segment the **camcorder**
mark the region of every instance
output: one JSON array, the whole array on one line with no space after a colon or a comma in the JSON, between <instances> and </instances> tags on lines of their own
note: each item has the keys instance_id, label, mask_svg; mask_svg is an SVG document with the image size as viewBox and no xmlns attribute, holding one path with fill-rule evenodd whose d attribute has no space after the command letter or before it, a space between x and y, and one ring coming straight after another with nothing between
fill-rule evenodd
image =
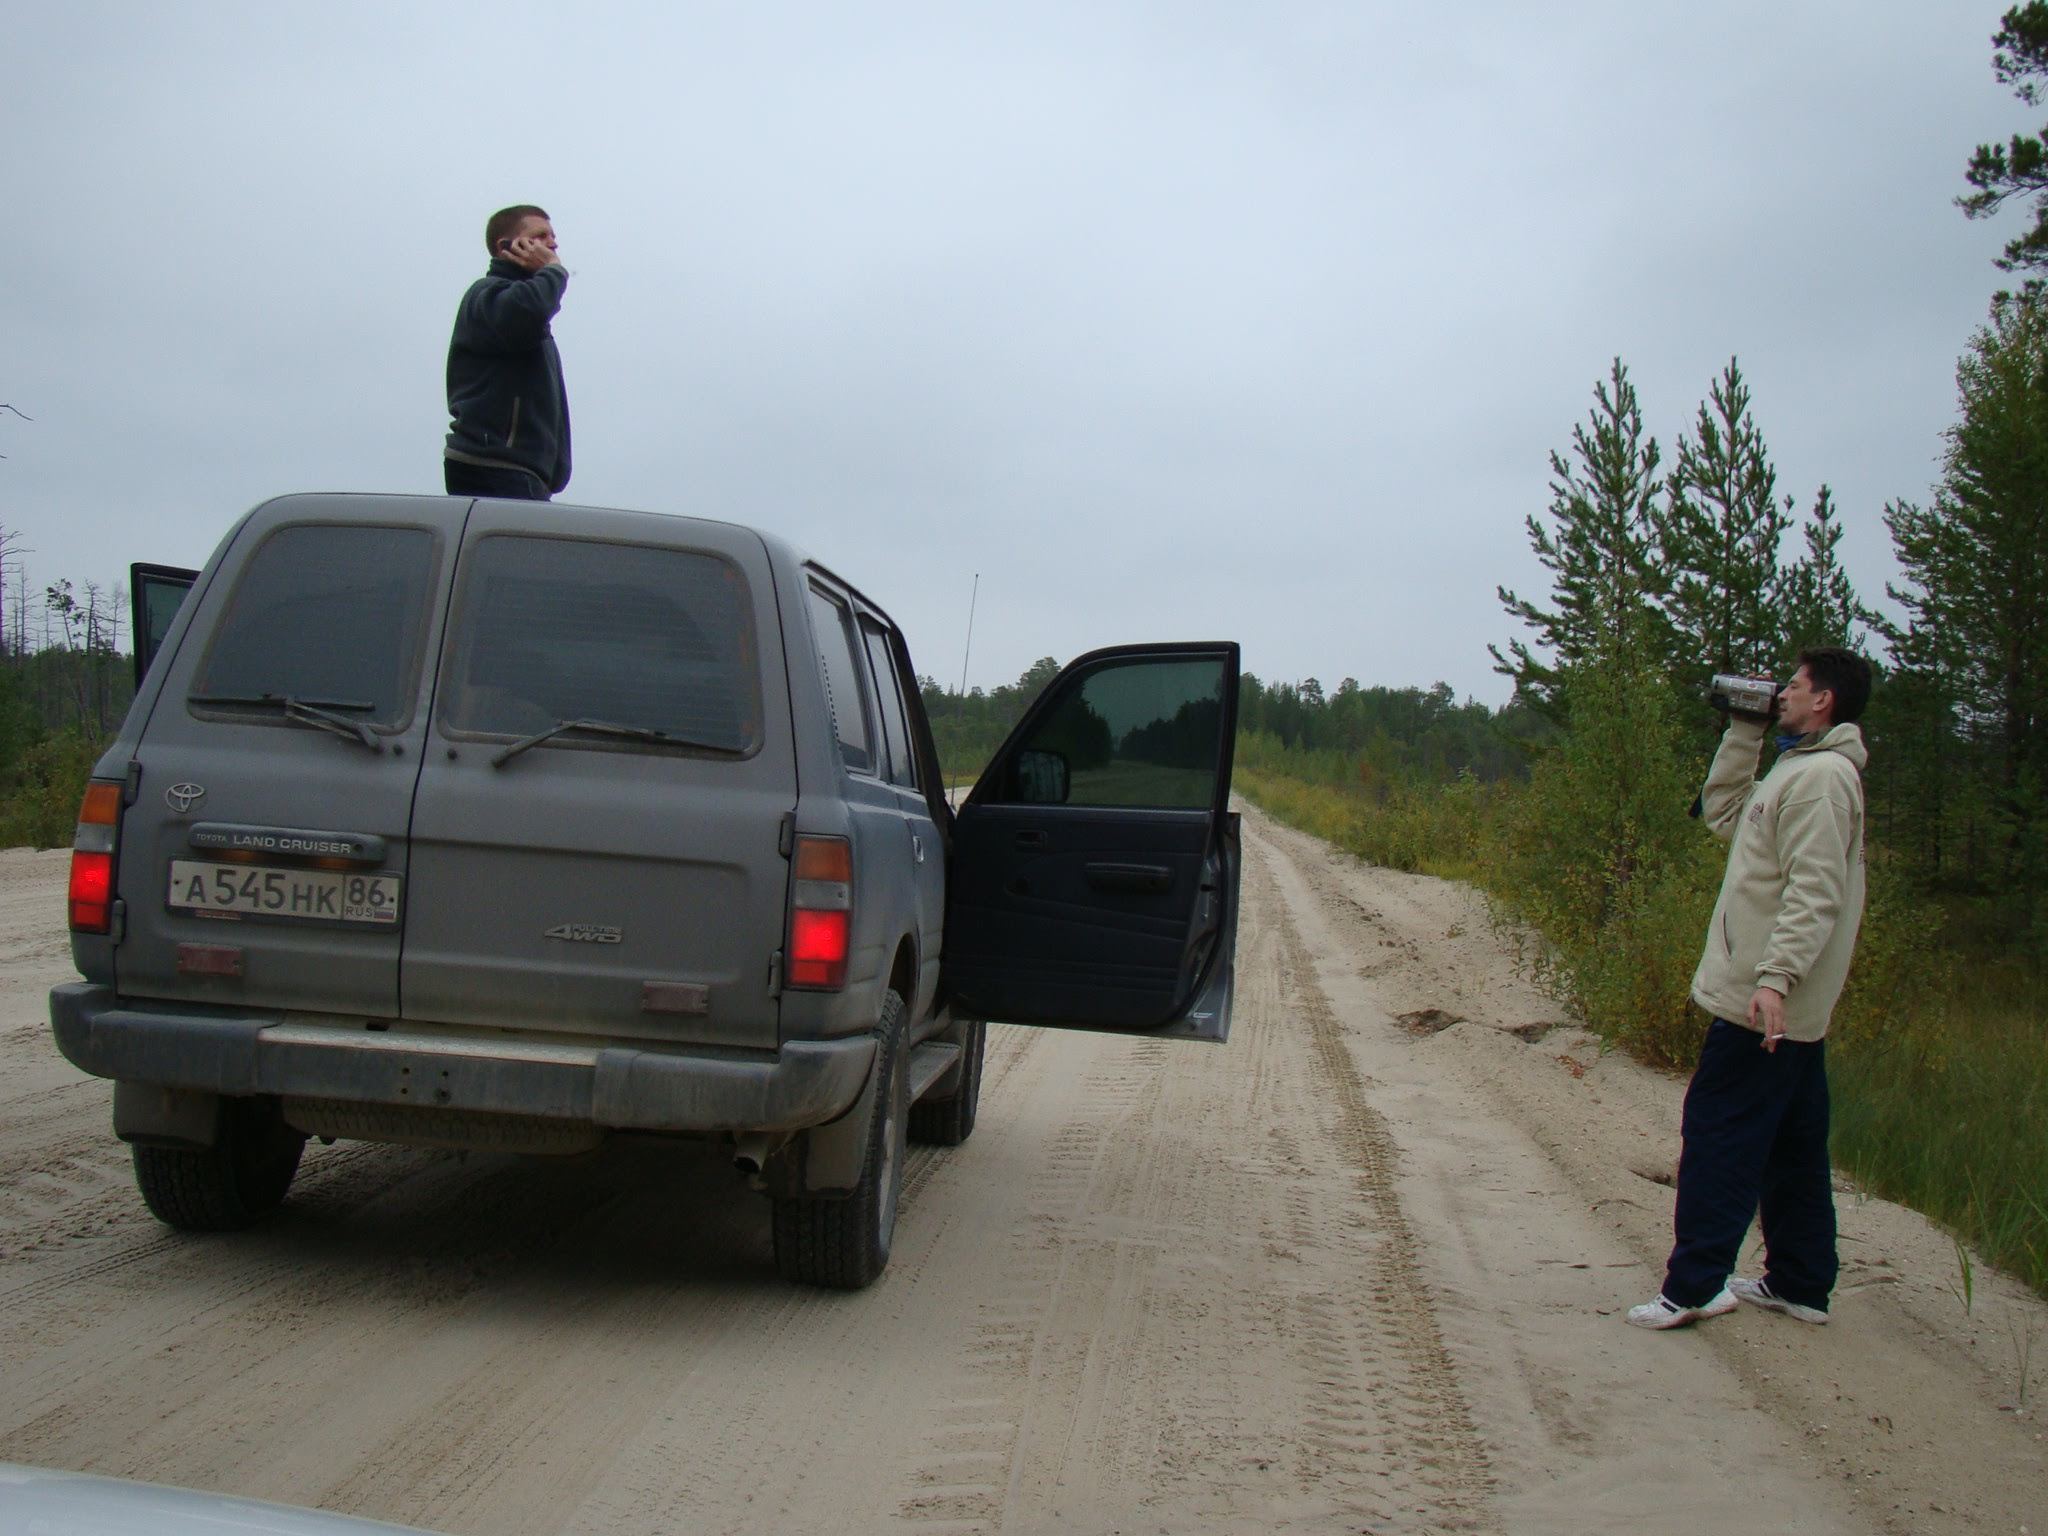
<instances>
[{"instance_id":1,"label":"camcorder","mask_svg":"<svg viewBox=\"0 0 2048 1536\"><path fill-rule=\"evenodd\" d=\"M1709 702L1716 708L1746 719L1768 722L1775 715L1778 696L1783 686L1774 680L1733 674L1716 674L1710 679Z\"/></svg>"},{"instance_id":2,"label":"camcorder","mask_svg":"<svg viewBox=\"0 0 2048 1536\"><path fill-rule=\"evenodd\" d=\"M1708 698L1713 707L1738 717L1768 723L1775 715L1782 685L1773 679L1733 674L1714 674L1710 679ZM1687 814L1696 819L1703 815L1703 793L1694 797Z\"/></svg>"}]
</instances>

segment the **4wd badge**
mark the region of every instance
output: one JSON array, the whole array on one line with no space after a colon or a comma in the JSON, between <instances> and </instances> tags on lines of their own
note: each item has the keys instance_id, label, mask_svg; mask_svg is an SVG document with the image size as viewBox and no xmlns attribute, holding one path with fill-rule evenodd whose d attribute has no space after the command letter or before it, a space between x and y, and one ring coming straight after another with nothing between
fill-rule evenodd
<instances>
[{"instance_id":1,"label":"4wd badge","mask_svg":"<svg viewBox=\"0 0 2048 1536\"><path fill-rule=\"evenodd\" d=\"M613 926L572 923L565 923L544 930L544 937L571 942L606 944L620 944L623 939L622 929Z\"/></svg>"}]
</instances>

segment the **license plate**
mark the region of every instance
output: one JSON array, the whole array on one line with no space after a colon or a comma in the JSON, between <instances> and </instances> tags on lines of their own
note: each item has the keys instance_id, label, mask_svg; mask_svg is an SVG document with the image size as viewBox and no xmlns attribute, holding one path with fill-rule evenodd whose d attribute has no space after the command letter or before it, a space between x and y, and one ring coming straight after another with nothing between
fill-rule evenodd
<instances>
[{"instance_id":1,"label":"license plate","mask_svg":"<svg viewBox=\"0 0 2048 1536\"><path fill-rule=\"evenodd\" d=\"M170 865L167 905L175 910L247 914L292 919L395 926L399 917L402 876L385 873L351 872L175 860Z\"/></svg>"}]
</instances>

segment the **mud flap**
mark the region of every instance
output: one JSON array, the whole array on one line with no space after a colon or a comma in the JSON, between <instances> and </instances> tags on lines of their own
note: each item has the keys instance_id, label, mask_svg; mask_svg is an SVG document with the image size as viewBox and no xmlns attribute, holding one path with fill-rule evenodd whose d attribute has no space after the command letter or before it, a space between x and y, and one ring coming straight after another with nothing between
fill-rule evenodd
<instances>
[{"instance_id":1,"label":"mud flap","mask_svg":"<svg viewBox=\"0 0 2048 1536\"><path fill-rule=\"evenodd\" d=\"M219 1142L221 1097L211 1092L166 1087L150 1083L119 1081L114 1084L113 1115L115 1135L125 1142L168 1147L207 1149Z\"/></svg>"},{"instance_id":2,"label":"mud flap","mask_svg":"<svg viewBox=\"0 0 2048 1536\"><path fill-rule=\"evenodd\" d=\"M860 1180L870 1125L880 1090L879 1076L871 1068L859 1097L848 1111L837 1119L794 1136L771 1155L761 1175L766 1191L777 1198L850 1196Z\"/></svg>"}]
</instances>

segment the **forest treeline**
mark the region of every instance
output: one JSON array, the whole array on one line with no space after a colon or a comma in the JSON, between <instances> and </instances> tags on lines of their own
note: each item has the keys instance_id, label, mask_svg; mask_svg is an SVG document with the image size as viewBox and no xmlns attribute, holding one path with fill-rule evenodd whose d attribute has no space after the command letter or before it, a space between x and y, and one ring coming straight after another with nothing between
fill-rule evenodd
<instances>
[{"instance_id":1,"label":"forest treeline","mask_svg":"<svg viewBox=\"0 0 2048 1536\"><path fill-rule=\"evenodd\" d=\"M63 579L33 588L18 535L0 525L0 846L68 844L86 776L103 743L123 717L133 693L131 662L126 652L128 603L124 588Z\"/></svg>"},{"instance_id":2,"label":"forest treeline","mask_svg":"<svg viewBox=\"0 0 2048 1536\"><path fill-rule=\"evenodd\" d=\"M1467 772L1485 780L1526 775L1529 743L1555 733L1541 715L1516 705L1497 711L1473 701L1458 702L1447 682L1429 688L1366 686L1347 676L1328 694L1319 680L1267 683L1248 671L1241 678L1239 701L1240 752L1291 754L1297 766L1314 761L1321 771L1383 796L1398 784L1441 781ZM962 693L920 676L920 689L942 765L950 778L975 776L1061 666L1055 657L1035 661L1014 683Z\"/></svg>"}]
</instances>

